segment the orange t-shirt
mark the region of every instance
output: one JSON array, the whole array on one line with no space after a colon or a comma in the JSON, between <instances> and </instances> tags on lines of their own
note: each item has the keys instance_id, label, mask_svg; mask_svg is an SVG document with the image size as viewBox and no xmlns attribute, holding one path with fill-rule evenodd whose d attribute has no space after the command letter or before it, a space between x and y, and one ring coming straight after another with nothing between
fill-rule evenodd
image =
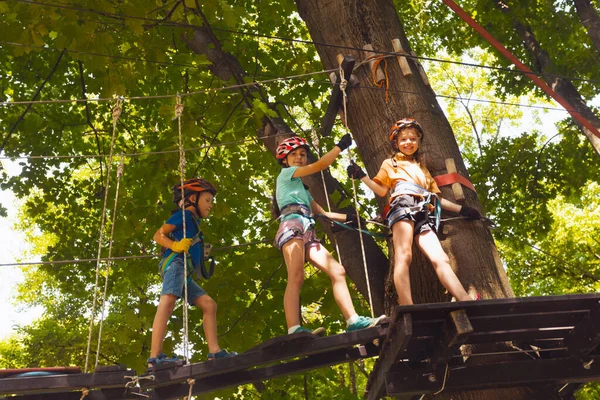
<instances>
[{"instance_id":1,"label":"orange t-shirt","mask_svg":"<svg viewBox=\"0 0 600 400\"><path fill-rule=\"evenodd\" d=\"M382 164L378 173L372 180L393 190L397 182L404 181L414 183L420 186L430 192L440 194L441 192L437 184L426 167L414 161L404 159L402 154L395 155L396 167L394 167L391 159L385 159ZM397 193L394 197L402 193Z\"/></svg>"}]
</instances>

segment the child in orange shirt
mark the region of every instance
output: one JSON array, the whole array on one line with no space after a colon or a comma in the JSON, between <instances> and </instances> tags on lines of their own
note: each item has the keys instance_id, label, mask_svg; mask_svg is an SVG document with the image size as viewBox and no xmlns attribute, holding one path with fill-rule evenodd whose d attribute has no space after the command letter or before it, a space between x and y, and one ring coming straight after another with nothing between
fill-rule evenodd
<instances>
[{"instance_id":1,"label":"child in orange shirt","mask_svg":"<svg viewBox=\"0 0 600 400\"><path fill-rule=\"evenodd\" d=\"M419 147L423 137L423 129L417 121L411 118L405 118L395 122L390 129L390 141L395 152L393 158L384 160L376 177L370 179L360 167L355 164L348 166L347 171L350 178L359 179L364 183L376 194L383 197L391 190L390 209L385 220L392 231L395 255L393 277L400 305L413 305L410 282L409 267L412 260L412 248L413 238L423 253L429 258L442 285L459 301L472 300L458 279L450 265L448 256L444 251L436 234L436 219L431 215L434 208L431 202L435 203L438 197L441 208L458 213L468 219L477 219L481 217L480 212L471 207L458 205L440 197L441 193L435 181L420 159Z\"/></svg>"}]
</instances>

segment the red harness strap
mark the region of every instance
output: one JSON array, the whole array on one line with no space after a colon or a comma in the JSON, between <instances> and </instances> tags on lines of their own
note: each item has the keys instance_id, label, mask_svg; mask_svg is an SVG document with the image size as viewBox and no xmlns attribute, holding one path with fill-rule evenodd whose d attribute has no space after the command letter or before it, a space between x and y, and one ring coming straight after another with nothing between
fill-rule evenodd
<instances>
[{"instance_id":1,"label":"red harness strap","mask_svg":"<svg viewBox=\"0 0 600 400\"><path fill-rule=\"evenodd\" d=\"M476 192L476 190L472 183L463 176L457 173L449 173L447 174L439 175L434 177L435 180L438 186L443 186L450 185L454 183L459 183L468 188Z\"/></svg>"}]
</instances>

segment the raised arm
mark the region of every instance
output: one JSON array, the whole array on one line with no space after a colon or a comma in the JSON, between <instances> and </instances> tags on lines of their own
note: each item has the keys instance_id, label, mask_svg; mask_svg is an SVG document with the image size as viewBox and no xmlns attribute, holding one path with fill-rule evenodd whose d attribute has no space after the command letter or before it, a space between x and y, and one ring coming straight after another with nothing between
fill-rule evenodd
<instances>
[{"instance_id":1,"label":"raised arm","mask_svg":"<svg viewBox=\"0 0 600 400\"><path fill-rule=\"evenodd\" d=\"M335 147L315 162L311 164L305 166L301 166L297 168L292 177L301 177L313 174L321 171L329 167L333 163L340 153L349 147L352 143L352 139L350 134L345 134Z\"/></svg>"},{"instance_id":2,"label":"raised arm","mask_svg":"<svg viewBox=\"0 0 600 400\"><path fill-rule=\"evenodd\" d=\"M376 182L369 178L365 172L356 164L352 160L352 163L347 167L347 171L349 178L354 179L359 179L377 195L381 197L385 196L388 192L389 188Z\"/></svg>"}]
</instances>

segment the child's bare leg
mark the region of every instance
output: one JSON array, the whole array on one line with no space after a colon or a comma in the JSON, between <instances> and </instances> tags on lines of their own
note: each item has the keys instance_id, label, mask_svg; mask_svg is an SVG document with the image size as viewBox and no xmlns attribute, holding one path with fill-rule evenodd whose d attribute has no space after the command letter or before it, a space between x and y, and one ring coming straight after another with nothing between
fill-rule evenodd
<instances>
[{"instance_id":1,"label":"child's bare leg","mask_svg":"<svg viewBox=\"0 0 600 400\"><path fill-rule=\"evenodd\" d=\"M307 252L309 260L318 268L326 273L330 278L332 282L333 294L336 302L346 320L356 314L349 291L346 280L346 272L343 266L320 244L310 246Z\"/></svg>"},{"instance_id":2,"label":"child's bare leg","mask_svg":"<svg viewBox=\"0 0 600 400\"><path fill-rule=\"evenodd\" d=\"M304 280L304 274L305 252L303 239L293 239L284 244L282 250L287 268L288 278L284 298L284 310L288 329L293 326L300 325L300 293Z\"/></svg>"},{"instance_id":3,"label":"child's bare leg","mask_svg":"<svg viewBox=\"0 0 600 400\"><path fill-rule=\"evenodd\" d=\"M433 231L427 231L416 236L416 242L425 255L429 258L440 281L445 288L459 301L463 301L472 300L464 288L456 275L452 269L447 255L444 251L437 237Z\"/></svg>"},{"instance_id":4,"label":"child's bare leg","mask_svg":"<svg viewBox=\"0 0 600 400\"><path fill-rule=\"evenodd\" d=\"M161 295L153 323L152 331L151 348L150 357L155 357L162 352L163 341L166 334L167 324L169 319L172 314L177 298L175 295L169 294Z\"/></svg>"},{"instance_id":5,"label":"child's bare leg","mask_svg":"<svg viewBox=\"0 0 600 400\"><path fill-rule=\"evenodd\" d=\"M217 304L209 295L205 294L198 297L194 302L195 305L203 311L203 327L208 346L209 353L218 353L221 349L218 342L216 312L217 314Z\"/></svg>"},{"instance_id":6,"label":"child's bare leg","mask_svg":"<svg viewBox=\"0 0 600 400\"><path fill-rule=\"evenodd\" d=\"M404 305L413 305L411 291L409 267L412 260L412 246L414 227L414 222L407 220L402 220L395 223L392 227L394 252L394 270L393 277L395 286L398 296L399 304Z\"/></svg>"}]
</instances>

